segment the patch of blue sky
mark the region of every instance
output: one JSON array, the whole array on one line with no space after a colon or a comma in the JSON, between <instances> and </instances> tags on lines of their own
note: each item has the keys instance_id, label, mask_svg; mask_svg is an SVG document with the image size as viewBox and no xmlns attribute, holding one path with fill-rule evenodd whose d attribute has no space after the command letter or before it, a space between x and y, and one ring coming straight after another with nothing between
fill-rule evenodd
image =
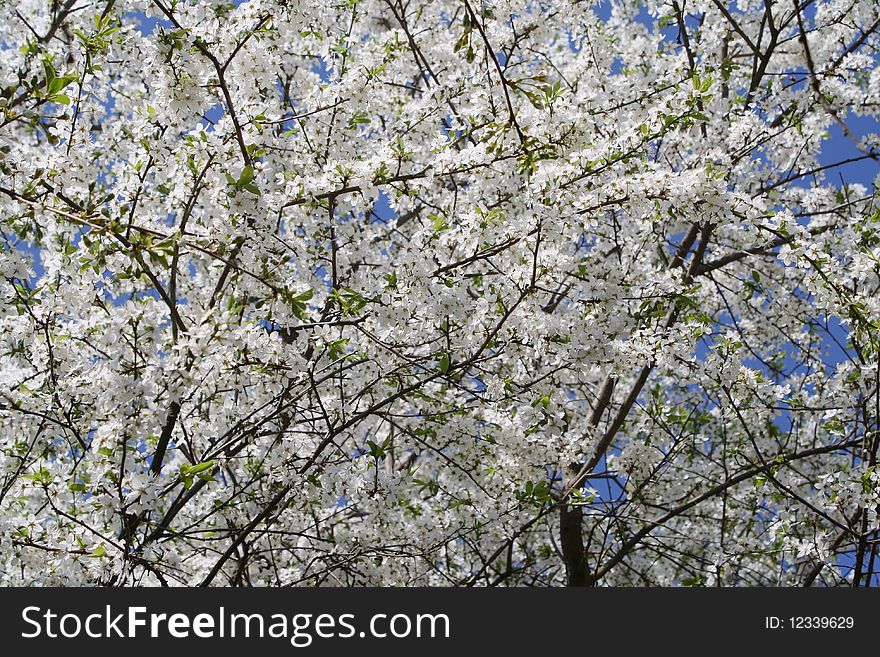
<instances>
[{"instance_id":1,"label":"patch of blue sky","mask_svg":"<svg viewBox=\"0 0 880 657\"><path fill-rule=\"evenodd\" d=\"M370 215L370 223L375 223L388 224L396 220L398 215L391 206L389 198L385 191L381 190L377 199L372 208Z\"/></svg>"},{"instance_id":2,"label":"patch of blue sky","mask_svg":"<svg viewBox=\"0 0 880 657\"><path fill-rule=\"evenodd\" d=\"M824 336L819 336L819 348L822 355L822 363L832 372L838 364L849 358L850 351L849 328L845 320L834 316L823 315L822 319L825 325ZM790 293L808 302L812 300L811 295L797 287ZM816 326L815 322L811 325Z\"/></svg>"},{"instance_id":3,"label":"patch of blue sky","mask_svg":"<svg viewBox=\"0 0 880 657\"><path fill-rule=\"evenodd\" d=\"M588 253L594 249L597 237L593 234L584 233L577 236L577 238L574 243L575 252L581 252Z\"/></svg>"},{"instance_id":4,"label":"patch of blue sky","mask_svg":"<svg viewBox=\"0 0 880 657\"><path fill-rule=\"evenodd\" d=\"M606 23L611 19L613 11L613 6L611 0L601 0L591 4L592 9L601 22ZM568 40L568 47L574 53L580 52L583 47L585 39L584 35L573 30L571 25L566 25L566 36ZM656 21L650 14L646 8L642 6L633 18L637 22L646 27L653 32L656 26ZM615 75L623 65L616 62L617 66L617 71L611 71Z\"/></svg>"},{"instance_id":5,"label":"patch of blue sky","mask_svg":"<svg viewBox=\"0 0 880 657\"><path fill-rule=\"evenodd\" d=\"M657 19L652 15L646 6L641 5L633 18L636 22L641 24L648 28L652 32L656 31L659 27Z\"/></svg>"},{"instance_id":6,"label":"patch of blue sky","mask_svg":"<svg viewBox=\"0 0 880 657\"><path fill-rule=\"evenodd\" d=\"M285 81L279 76L276 80L275 84L278 95L282 103L288 106L288 109L280 119L280 123L276 124L275 128L281 133L287 133L295 131L298 126L298 122L294 115L301 113L297 99L289 96L288 92L285 88Z\"/></svg>"},{"instance_id":7,"label":"patch of blue sky","mask_svg":"<svg viewBox=\"0 0 880 657\"><path fill-rule=\"evenodd\" d=\"M832 315L827 315L822 318L812 319L803 326L808 329L821 331L823 335L819 337L821 344L821 356L823 364L831 371L838 365L846 361L854 361L849 328L840 318Z\"/></svg>"},{"instance_id":8,"label":"patch of blue sky","mask_svg":"<svg viewBox=\"0 0 880 657\"><path fill-rule=\"evenodd\" d=\"M324 265L319 265L312 270L312 273L316 278L324 287L326 292L328 293L332 291L332 274L330 269Z\"/></svg>"},{"instance_id":9,"label":"patch of blue sky","mask_svg":"<svg viewBox=\"0 0 880 657\"><path fill-rule=\"evenodd\" d=\"M868 543L862 565L860 580L859 585L866 586L876 587L880 586L880 555L876 551L872 551L872 544ZM853 549L840 551L836 555L835 566L840 576L851 581L855 577L857 550L855 547ZM869 577L870 572L870 581L868 581Z\"/></svg>"},{"instance_id":10,"label":"patch of blue sky","mask_svg":"<svg viewBox=\"0 0 880 657\"><path fill-rule=\"evenodd\" d=\"M462 137L466 132L460 128L454 130L451 128L455 123L455 118L452 114L448 114L442 118L442 124L445 130L447 139L447 143L456 141Z\"/></svg>"},{"instance_id":11,"label":"patch of blue sky","mask_svg":"<svg viewBox=\"0 0 880 657\"><path fill-rule=\"evenodd\" d=\"M612 11L612 3L608 0L601 0L592 4L592 8L598 18L604 22L608 21L611 17Z\"/></svg>"},{"instance_id":12,"label":"patch of blue sky","mask_svg":"<svg viewBox=\"0 0 880 657\"><path fill-rule=\"evenodd\" d=\"M570 28L566 28L566 34L568 41L568 47L571 51L571 52L576 54L580 52L583 47L584 37L580 35L575 34Z\"/></svg>"},{"instance_id":13,"label":"patch of blue sky","mask_svg":"<svg viewBox=\"0 0 880 657\"><path fill-rule=\"evenodd\" d=\"M127 12L122 15L122 24L134 24L142 36L146 36L150 35L160 27L169 30L173 29L172 23L165 17L158 13L151 16L147 16L141 12Z\"/></svg>"},{"instance_id":14,"label":"patch of blue sky","mask_svg":"<svg viewBox=\"0 0 880 657\"><path fill-rule=\"evenodd\" d=\"M616 56L613 61L611 66L609 70L611 76L616 76L622 74L625 67L625 62L621 56Z\"/></svg>"},{"instance_id":15,"label":"patch of blue sky","mask_svg":"<svg viewBox=\"0 0 880 657\"><path fill-rule=\"evenodd\" d=\"M470 391L477 393L481 393L486 391L488 387L482 379L475 375L471 372L469 372L470 377L469 377L468 381L471 386Z\"/></svg>"},{"instance_id":16,"label":"patch of blue sky","mask_svg":"<svg viewBox=\"0 0 880 657\"><path fill-rule=\"evenodd\" d=\"M826 166L846 161L847 163L835 168L836 180L830 182L850 184L859 183L865 185L871 192L880 172L880 163L876 160L865 156L865 152L861 151L836 121L828 131L828 138L823 141L819 156L819 165ZM848 130L858 142L871 135L880 136L880 123L874 117L860 116L851 111L842 119Z\"/></svg>"},{"instance_id":17,"label":"patch of blue sky","mask_svg":"<svg viewBox=\"0 0 880 657\"><path fill-rule=\"evenodd\" d=\"M315 57L315 60L312 65L311 70L318 75L321 81L328 84L331 80L332 66L324 59L320 57Z\"/></svg>"},{"instance_id":18,"label":"patch of blue sky","mask_svg":"<svg viewBox=\"0 0 880 657\"><path fill-rule=\"evenodd\" d=\"M30 268L35 274L22 281L32 290L38 283L45 273L45 268L43 267L41 254L43 249L33 242L20 239L16 236L6 232L2 232L2 238L9 248L25 256L29 263Z\"/></svg>"},{"instance_id":19,"label":"patch of blue sky","mask_svg":"<svg viewBox=\"0 0 880 657\"><path fill-rule=\"evenodd\" d=\"M789 340L782 339L774 348L775 353L766 352L753 354L743 359L743 364L758 371L767 379L785 378L809 373L813 368L806 366L808 361L804 350L808 348L810 357L818 356L829 372L833 372L837 365L849 357L843 346L847 344L849 339L849 331L839 319L831 317L825 317L826 330L819 332L814 331L814 343L807 345L798 345ZM735 328L739 318L733 318L726 310L716 318L712 334L701 337L697 344L697 356L701 361L721 345L721 338L727 328ZM773 365L781 370L780 375L768 364L774 360Z\"/></svg>"},{"instance_id":20,"label":"patch of blue sky","mask_svg":"<svg viewBox=\"0 0 880 657\"><path fill-rule=\"evenodd\" d=\"M679 231L671 234L667 239L666 249L669 256L672 257L676 254L686 234L686 231Z\"/></svg>"},{"instance_id":21,"label":"patch of blue sky","mask_svg":"<svg viewBox=\"0 0 880 657\"><path fill-rule=\"evenodd\" d=\"M589 508L603 510L611 504L610 508L627 500L626 485L626 477L612 473L608 468L607 456L619 457L621 453L620 446L612 445L600 459L593 472L600 473L600 476L590 478L585 482L585 486L594 489L597 493L594 499L587 504Z\"/></svg>"},{"instance_id":22,"label":"patch of blue sky","mask_svg":"<svg viewBox=\"0 0 880 657\"><path fill-rule=\"evenodd\" d=\"M216 124L221 120L225 113L225 109L222 104L218 103L207 110L204 114L204 118L207 123L206 130L211 131Z\"/></svg>"},{"instance_id":23,"label":"patch of blue sky","mask_svg":"<svg viewBox=\"0 0 880 657\"><path fill-rule=\"evenodd\" d=\"M451 28L455 22L457 17L457 12L451 13L442 8L438 13L438 17L443 23L446 28Z\"/></svg>"},{"instance_id":24,"label":"patch of blue sky","mask_svg":"<svg viewBox=\"0 0 880 657\"><path fill-rule=\"evenodd\" d=\"M708 357L713 350L714 342L711 335L706 335L699 337L695 344L695 358L700 362L705 362Z\"/></svg>"}]
</instances>

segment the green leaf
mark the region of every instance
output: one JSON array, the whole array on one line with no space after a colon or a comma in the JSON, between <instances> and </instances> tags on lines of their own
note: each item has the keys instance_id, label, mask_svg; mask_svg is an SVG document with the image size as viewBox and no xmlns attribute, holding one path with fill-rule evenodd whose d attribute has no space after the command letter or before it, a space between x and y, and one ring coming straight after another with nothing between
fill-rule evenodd
<instances>
[{"instance_id":1,"label":"green leaf","mask_svg":"<svg viewBox=\"0 0 880 657\"><path fill-rule=\"evenodd\" d=\"M214 460L203 462L189 467L188 472L192 474L198 474L214 467Z\"/></svg>"},{"instance_id":2,"label":"green leaf","mask_svg":"<svg viewBox=\"0 0 880 657\"><path fill-rule=\"evenodd\" d=\"M432 226L435 232L441 232L450 228L445 218L441 215L432 214L428 217L432 224Z\"/></svg>"},{"instance_id":3,"label":"green leaf","mask_svg":"<svg viewBox=\"0 0 880 657\"><path fill-rule=\"evenodd\" d=\"M23 475L23 478L47 485L52 482L52 476L50 471L44 467L40 467L38 470L30 474Z\"/></svg>"},{"instance_id":4,"label":"green leaf","mask_svg":"<svg viewBox=\"0 0 880 657\"><path fill-rule=\"evenodd\" d=\"M860 478L862 486L864 492L870 494L873 490L873 484L871 480L872 475L875 469L875 466L870 466Z\"/></svg>"}]
</instances>

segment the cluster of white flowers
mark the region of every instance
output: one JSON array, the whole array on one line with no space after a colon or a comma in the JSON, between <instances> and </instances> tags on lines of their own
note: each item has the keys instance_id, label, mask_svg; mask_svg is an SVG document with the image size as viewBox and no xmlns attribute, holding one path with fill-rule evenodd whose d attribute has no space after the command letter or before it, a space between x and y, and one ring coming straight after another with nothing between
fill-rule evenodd
<instances>
[{"instance_id":1,"label":"cluster of white flowers","mask_svg":"<svg viewBox=\"0 0 880 657\"><path fill-rule=\"evenodd\" d=\"M876 197L877 133L880 36L876 1L817 0L809 10L774 2L593 2L499 0L127 0L88 4L22 0L0 8L0 583L194 585L530 584L865 583L878 528L878 350L880 346L880 211ZM836 569L844 552L856 575Z\"/></svg>"}]
</instances>

